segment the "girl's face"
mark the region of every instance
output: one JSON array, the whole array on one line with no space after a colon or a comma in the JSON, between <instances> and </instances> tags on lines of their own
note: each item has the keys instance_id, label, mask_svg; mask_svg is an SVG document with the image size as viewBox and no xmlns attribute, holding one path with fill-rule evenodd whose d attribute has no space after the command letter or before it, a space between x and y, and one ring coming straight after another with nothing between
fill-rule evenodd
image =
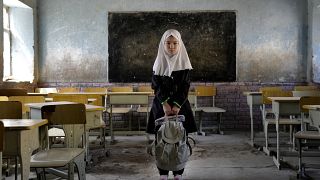
<instances>
[{"instance_id":1,"label":"girl's face","mask_svg":"<svg viewBox=\"0 0 320 180\"><path fill-rule=\"evenodd\" d=\"M166 39L165 44L165 48L166 52L170 55L174 55L178 53L180 47L179 42L175 37L171 36L170 36Z\"/></svg>"}]
</instances>

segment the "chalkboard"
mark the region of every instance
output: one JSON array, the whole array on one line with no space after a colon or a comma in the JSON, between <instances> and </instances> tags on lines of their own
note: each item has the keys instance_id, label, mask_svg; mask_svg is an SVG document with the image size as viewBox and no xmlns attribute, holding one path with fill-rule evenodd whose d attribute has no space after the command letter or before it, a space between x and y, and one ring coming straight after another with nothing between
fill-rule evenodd
<instances>
[{"instance_id":1,"label":"chalkboard","mask_svg":"<svg viewBox=\"0 0 320 180\"><path fill-rule=\"evenodd\" d=\"M152 67L157 54L159 44L162 34L168 29L176 29L181 33L182 39L188 52L193 68L191 75L191 80L195 82L228 82L235 81L236 77L236 16L235 12L144 12L131 12L125 13L121 12L108 12L108 26L109 80L111 82L150 82L152 73Z\"/></svg>"}]
</instances>

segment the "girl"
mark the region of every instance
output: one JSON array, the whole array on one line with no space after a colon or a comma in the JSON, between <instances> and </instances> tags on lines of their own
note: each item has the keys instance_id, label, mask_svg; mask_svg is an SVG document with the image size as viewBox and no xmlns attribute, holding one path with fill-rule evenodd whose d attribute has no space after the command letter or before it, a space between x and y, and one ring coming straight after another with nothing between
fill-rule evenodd
<instances>
[{"instance_id":1,"label":"girl","mask_svg":"<svg viewBox=\"0 0 320 180\"><path fill-rule=\"evenodd\" d=\"M152 87L154 90L155 94L148 122L147 133L154 133L160 128L155 126L155 120L164 116L177 115L184 115L185 117L184 127L188 133L196 132L197 129L193 115L188 99L188 95L190 84L189 74L192 67L185 47L178 31L173 29L168 29L163 35L160 42L157 56L153 66ZM161 180L167 180L169 172L170 171L158 168ZM180 180L184 171L184 168L178 171L173 171L174 180Z\"/></svg>"}]
</instances>

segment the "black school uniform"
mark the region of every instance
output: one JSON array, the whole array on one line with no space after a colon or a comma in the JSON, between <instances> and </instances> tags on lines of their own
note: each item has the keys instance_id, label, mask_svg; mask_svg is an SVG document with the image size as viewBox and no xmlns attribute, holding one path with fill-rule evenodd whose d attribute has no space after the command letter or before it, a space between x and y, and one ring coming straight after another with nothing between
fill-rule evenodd
<instances>
[{"instance_id":1,"label":"black school uniform","mask_svg":"<svg viewBox=\"0 0 320 180\"><path fill-rule=\"evenodd\" d=\"M185 70L173 71L170 77L166 76L152 75L152 89L154 89L155 97L152 106L149 118L146 132L154 135L156 131L155 126L155 120L164 116L165 115L163 109L162 103L166 101L171 106L175 104L180 108L179 115L185 115L185 121L183 124L185 128L187 133L197 132L197 129L192 110L190 104L188 100L188 95L190 84L190 79L189 74L191 70L187 69Z\"/></svg>"}]
</instances>

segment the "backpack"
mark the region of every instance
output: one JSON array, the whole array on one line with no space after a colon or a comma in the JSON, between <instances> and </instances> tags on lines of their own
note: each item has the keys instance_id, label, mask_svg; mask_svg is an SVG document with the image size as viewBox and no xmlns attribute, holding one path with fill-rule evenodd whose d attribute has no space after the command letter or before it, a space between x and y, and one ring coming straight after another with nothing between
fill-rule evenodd
<instances>
[{"instance_id":1,"label":"backpack","mask_svg":"<svg viewBox=\"0 0 320 180\"><path fill-rule=\"evenodd\" d=\"M177 171L183 169L185 166L189 156L192 154L192 149L189 143L188 144L188 139L187 134L182 122L186 119L182 114L177 116L172 116L160 118L155 121L156 126L160 125L159 129L156 133L156 137L154 143L153 143L155 155L156 163L157 167L165 170L172 171Z\"/></svg>"}]
</instances>

